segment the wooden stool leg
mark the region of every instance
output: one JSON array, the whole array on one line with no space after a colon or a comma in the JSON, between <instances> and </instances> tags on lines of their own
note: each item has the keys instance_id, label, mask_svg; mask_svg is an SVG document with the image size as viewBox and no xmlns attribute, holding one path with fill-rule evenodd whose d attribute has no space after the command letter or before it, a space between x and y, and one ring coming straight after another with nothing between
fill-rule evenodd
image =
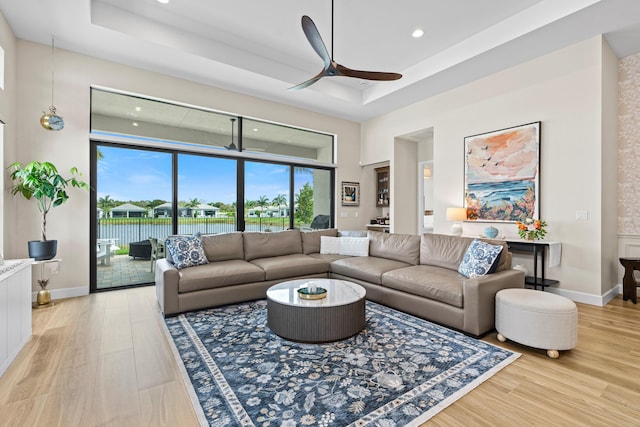
<instances>
[{"instance_id":1,"label":"wooden stool leg","mask_svg":"<svg viewBox=\"0 0 640 427\"><path fill-rule=\"evenodd\" d=\"M630 300L635 304L637 304L637 290L638 284L635 279L634 274L634 270L640 269L640 260L636 259L620 258L620 262L625 269L625 273L623 279L623 301Z\"/></svg>"},{"instance_id":2,"label":"wooden stool leg","mask_svg":"<svg viewBox=\"0 0 640 427\"><path fill-rule=\"evenodd\" d=\"M559 358L559 351L555 350L547 350L547 354L550 358L555 359Z\"/></svg>"}]
</instances>

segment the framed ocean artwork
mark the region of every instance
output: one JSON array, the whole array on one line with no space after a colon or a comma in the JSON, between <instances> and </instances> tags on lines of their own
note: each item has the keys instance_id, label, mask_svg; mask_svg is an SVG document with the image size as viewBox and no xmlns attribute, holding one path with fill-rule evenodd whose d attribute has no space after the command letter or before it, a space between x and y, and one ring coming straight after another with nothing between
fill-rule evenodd
<instances>
[{"instance_id":1,"label":"framed ocean artwork","mask_svg":"<svg viewBox=\"0 0 640 427\"><path fill-rule=\"evenodd\" d=\"M492 221L521 221L526 218L539 219L539 169L541 121L509 128L471 136L464 138L465 152L465 203L468 219Z\"/></svg>"}]
</instances>

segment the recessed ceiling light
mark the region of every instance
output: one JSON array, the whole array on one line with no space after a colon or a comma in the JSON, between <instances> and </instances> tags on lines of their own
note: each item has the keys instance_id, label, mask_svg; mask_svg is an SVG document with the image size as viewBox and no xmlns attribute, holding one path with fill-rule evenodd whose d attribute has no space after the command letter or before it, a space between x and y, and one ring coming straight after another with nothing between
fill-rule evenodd
<instances>
[{"instance_id":1,"label":"recessed ceiling light","mask_svg":"<svg viewBox=\"0 0 640 427\"><path fill-rule=\"evenodd\" d=\"M135 107L135 111L140 112L141 111L141 107L137 106Z\"/></svg>"},{"instance_id":2,"label":"recessed ceiling light","mask_svg":"<svg viewBox=\"0 0 640 427\"><path fill-rule=\"evenodd\" d=\"M170 0L157 0L159 3L164 4L168 4Z\"/></svg>"},{"instance_id":3,"label":"recessed ceiling light","mask_svg":"<svg viewBox=\"0 0 640 427\"><path fill-rule=\"evenodd\" d=\"M258 131L258 128L253 128L253 131L256 132Z\"/></svg>"},{"instance_id":4,"label":"recessed ceiling light","mask_svg":"<svg viewBox=\"0 0 640 427\"><path fill-rule=\"evenodd\" d=\"M412 36L415 38L419 38L423 36L424 35L424 31L422 29L418 28L413 31Z\"/></svg>"},{"instance_id":5,"label":"recessed ceiling light","mask_svg":"<svg viewBox=\"0 0 640 427\"><path fill-rule=\"evenodd\" d=\"M133 122L132 125L132 126L137 127L139 126L137 122Z\"/></svg>"}]
</instances>

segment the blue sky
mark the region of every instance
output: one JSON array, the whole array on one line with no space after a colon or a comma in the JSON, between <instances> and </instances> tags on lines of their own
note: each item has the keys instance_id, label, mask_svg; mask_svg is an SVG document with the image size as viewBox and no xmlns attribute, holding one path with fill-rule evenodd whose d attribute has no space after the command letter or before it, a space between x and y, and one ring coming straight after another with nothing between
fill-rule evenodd
<instances>
[{"instance_id":1,"label":"blue sky","mask_svg":"<svg viewBox=\"0 0 640 427\"><path fill-rule=\"evenodd\" d=\"M171 153L100 146L103 157L98 163L98 179L97 190L99 199L108 195L113 200L130 201L159 199L171 201ZM193 155L181 154L178 162L179 200L184 201L196 198L207 203L219 201L230 204L236 200L236 164L234 160ZM280 193L288 197L289 189L289 166L252 162L247 162L245 169L245 199L256 200L264 195L270 200ZM295 176L295 192L307 182L312 183L313 175L302 173Z\"/></svg>"}]
</instances>

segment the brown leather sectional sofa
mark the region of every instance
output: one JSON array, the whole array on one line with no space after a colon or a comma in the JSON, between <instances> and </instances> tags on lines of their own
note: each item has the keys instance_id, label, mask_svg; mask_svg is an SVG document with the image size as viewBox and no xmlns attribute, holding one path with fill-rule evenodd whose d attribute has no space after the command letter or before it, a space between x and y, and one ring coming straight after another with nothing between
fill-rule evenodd
<instances>
[{"instance_id":1,"label":"brown leather sectional sofa","mask_svg":"<svg viewBox=\"0 0 640 427\"><path fill-rule=\"evenodd\" d=\"M267 288L282 281L305 278L338 278L361 284L366 290L368 299L476 336L486 333L494 327L495 294L501 289L524 287L524 273L511 269L511 256L504 242L492 241L504 245L496 273L469 279L458 273L458 267L472 239L438 234L426 234L422 236L369 232L369 256L349 256L320 254L321 235L338 237L337 229L308 232L290 230L273 233L245 232L202 236L204 250L209 263L179 270L167 259L158 260L156 266L156 291L161 309L165 316L197 309L265 298Z\"/></svg>"}]
</instances>

